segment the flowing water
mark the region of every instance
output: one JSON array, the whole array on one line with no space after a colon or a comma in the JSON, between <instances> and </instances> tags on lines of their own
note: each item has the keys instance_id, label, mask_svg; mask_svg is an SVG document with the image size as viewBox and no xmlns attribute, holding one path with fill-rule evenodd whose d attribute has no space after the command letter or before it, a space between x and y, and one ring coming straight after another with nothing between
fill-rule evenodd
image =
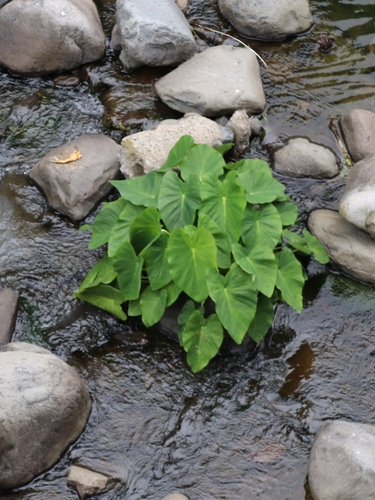
<instances>
[{"instance_id":1,"label":"flowing water","mask_svg":"<svg viewBox=\"0 0 375 500\"><path fill-rule=\"evenodd\" d=\"M112 464L125 481L120 487L97 497L103 499L160 499L169 492L181 491L194 500L234 499L289 500L310 499L306 477L308 456L316 430L329 418L375 424L374 408L375 312L375 288L355 281L312 261L308 265L309 279L305 287L303 312L299 315L283 304L278 307L272 331L255 353L251 345L238 347L228 342L209 367L197 375L190 373L178 344L160 328L146 329L137 320L124 324L93 307L76 301L71 295L101 253L87 250L89 234L76 231L79 226L49 210L39 191L29 183L27 174L36 161L51 149L85 132L103 132L118 141L126 134L150 128L162 119L181 116L163 105L154 94L153 83L169 70L144 68L132 74L124 72L115 55L108 49L105 59L75 72L82 82L75 88L57 87L51 78L20 78L0 69L0 285L15 288L20 296L20 308L14 338L46 346L79 371L91 393L94 406L86 430L55 467L24 487L0 496L6 500L75 499L77 495L65 484L70 464ZM273 145L282 145L290 136L303 136L334 149L344 168L342 155L331 128L345 111L357 107L375 111L375 21L373 0L310 1L315 23L310 33L279 43L249 42L268 63L262 74L268 104L262 119L266 132L262 145L257 139L246 154L269 160ZM333 181L281 179L301 211L300 226L305 223L309 212L316 208L336 208L346 182L343 174ZM214 0L192 0L188 14L189 23L204 25L237 35L217 12ZM107 35L115 19L113 0L101 0L98 4ZM317 37L321 32L336 37L332 52L320 52ZM207 31L201 34L209 44L233 43Z\"/></svg>"}]
</instances>

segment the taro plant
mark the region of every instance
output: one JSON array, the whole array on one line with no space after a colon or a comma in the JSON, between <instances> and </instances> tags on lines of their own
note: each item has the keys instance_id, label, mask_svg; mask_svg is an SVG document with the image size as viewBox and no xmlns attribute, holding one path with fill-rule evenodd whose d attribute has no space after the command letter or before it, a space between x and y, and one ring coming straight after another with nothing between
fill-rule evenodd
<instances>
[{"instance_id":1,"label":"taro plant","mask_svg":"<svg viewBox=\"0 0 375 500\"><path fill-rule=\"evenodd\" d=\"M227 165L222 155L229 146L214 149L208 145L196 145L190 136L183 136L170 152L167 161L160 169L142 176L112 182L121 195L116 201L105 203L91 226L82 228L93 230L88 248L93 249L107 244L107 253L90 271L75 294L79 298L110 312L123 321L128 316L140 316L145 326L150 327L160 320L165 310L181 296L185 301L178 317L180 343L187 353L187 361L194 373L203 369L217 353L222 343L225 330L239 345L247 334L258 343L269 330L273 320L275 303L280 300L285 301L299 313L302 308L302 290L307 276L295 253L312 254L322 263L328 262L327 254L317 239L306 230L301 236L287 229L296 222L298 210L285 194L285 187L274 178L267 163L257 159L246 159ZM213 312L207 314L208 301Z\"/></svg>"}]
</instances>

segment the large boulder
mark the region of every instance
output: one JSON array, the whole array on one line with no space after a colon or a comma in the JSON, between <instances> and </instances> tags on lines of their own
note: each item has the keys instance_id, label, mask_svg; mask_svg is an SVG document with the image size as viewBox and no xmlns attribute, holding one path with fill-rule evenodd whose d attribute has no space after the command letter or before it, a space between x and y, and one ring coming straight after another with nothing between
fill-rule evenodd
<instances>
[{"instance_id":1,"label":"large boulder","mask_svg":"<svg viewBox=\"0 0 375 500\"><path fill-rule=\"evenodd\" d=\"M266 103L258 61L254 53L245 48L240 48L227 45L222 45L210 48L196 55L162 78L155 85L156 90L161 99L170 107L183 113L193 112L208 116L218 116L230 114L237 110L245 110L250 114L259 114L264 110Z\"/></svg>"},{"instance_id":2,"label":"large boulder","mask_svg":"<svg viewBox=\"0 0 375 500\"><path fill-rule=\"evenodd\" d=\"M146 174L151 171L160 168L166 161L170 150L183 135L191 135L196 143L201 144L209 144L216 147L226 142L231 142L233 139L233 132L228 129L209 119L196 114L188 114L179 120L167 120L163 121L154 129L130 135L122 139L121 165L121 171L127 177L131 177Z\"/></svg>"},{"instance_id":3,"label":"large boulder","mask_svg":"<svg viewBox=\"0 0 375 500\"><path fill-rule=\"evenodd\" d=\"M288 144L277 151L274 156L274 168L276 172L296 177L329 178L336 176L339 170L336 158L332 151L327 148L311 142L307 139L303 138L295 138L289 140Z\"/></svg>"},{"instance_id":4,"label":"large boulder","mask_svg":"<svg viewBox=\"0 0 375 500\"><path fill-rule=\"evenodd\" d=\"M315 210L309 217L308 224L310 231L319 239L333 262L348 275L365 282L375 283L375 243L369 235L356 227L342 218L339 213L329 210Z\"/></svg>"},{"instance_id":5,"label":"large boulder","mask_svg":"<svg viewBox=\"0 0 375 500\"><path fill-rule=\"evenodd\" d=\"M375 113L361 109L353 109L342 116L340 120L340 126L344 137L345 143L352 159L357 162L363 159L367 156L375 153Z\"/></svg>"},{"instance_id":6,"label":"large boulder","mask_svg":"<svg viewBox=\"0 0 375 500\"><path fill-rule=\"evenodd\" d=\"M368 500L375 499L375 426L341 421L332 421L324 424L316 435L309 459L308 474L310 490L314 500Z\"/></svg>"},{"instance_id":7,"label":"large boulder","mask_svg":"<svg viewBox=\"0 0 375 500\"><path fill-rule=\"evenodd\" d=\"M9 288L2 288L0 291L0 349L6 344L10 342L13 332L16 318L18 301L18 297L16 293Z\"/></svg>"},{"instance_id":8,"label":"large boulder","mask_svg":"<svg viewBox=\"0 0 375 500\"><path fill-rule=\"evenodd\" d=\"M0 489L8 489L17 487L27 483L42 472L54 465L69 445L77 439L84 429L91 410L91 402L87 389L79 376L74 369L45 349L25 343L6 344L0 355Z\"/></svg>"},{"instance_id":9,"label":"large boulder","mask_svg":"<svg viewBox=\"0 0 375 500\"><path fill-rule=\"evenodd\" d=\"M313 22L311 13L310 13L308 0L279 0L276 2L273 0L218 0L219 7L224 16L227 17L237 30L244 35L254 38L264 40L280 40L292 35L306 31L312 26Z\"/></svg>"},{"instance_id":10,"label":"large boulder","mask_svg":"<svg viewBox=\"0 0 375 500\"><path fill-rule=\"evenodd\" d=\"M152 66L160 66L175 65L190 58L197 50L195 41L188 23L180 9L173 0L117 0L116 11L118 28L120 32L122 50L119 58L127 69L135 68L144 64Z\"/></svg>"},{"instance_id":11,"label":"large boulder","mask_svg":"<svg viewBox=\"0 0 375 500\"><path fill-rule=\"evenodd\" d=\"M120 164L119 155L121 148L116 142L102 134L85 134L51 151L38 162L31 170L29 175L45 194L49 205L58 211L77 221L82 219L92 211L102 198L106 196L112 188L108 181L118 177Z\"/></svg>"},{"instance_id":12,"label":"large boulder","mask_svg":"<svg viewBox=\"0 0 375 500\"><path fill-rule=\"evenodd\" d=\"M15 72L25 75L40 75L73 69L85 63L99 59L103 56L105 47L105 37L96 7L92 0L45 0L41 1L19 0L13 0L0 9L0 62Z\"/></svg>"},{"instance_id":13,"label":"large boulder","mask_svg":"<svg viewBox=\"0 0 375 500\"><path fill-rule=\"evenodd\" d=\"M368 232L375 239L375 154L367 157L354 165L351 169L347 178L346 191L339 204L339 211L342 217L356 226Z\"/></svg>"}]
</instances>

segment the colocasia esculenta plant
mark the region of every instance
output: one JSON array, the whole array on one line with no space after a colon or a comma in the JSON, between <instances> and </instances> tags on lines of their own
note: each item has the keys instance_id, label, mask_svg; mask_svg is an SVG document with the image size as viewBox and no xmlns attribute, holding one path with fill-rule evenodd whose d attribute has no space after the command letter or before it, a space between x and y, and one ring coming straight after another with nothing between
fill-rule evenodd
<instances>
[{"instance_id":1,"label":"colocasia esculenta plant","mask_svg":"<svg viewBox=\"0 0 375 500\"><path fill-rule=\"evenodd\" d=\"M93 230L88 248L93 249L107 244L107 253L91 270L75 294L76 297L108 311L124 321L128 316L141 316L143 322L148 328L158 322L166 309L181 296L185 301L178 318L180 343L187 354L187 361L194 373L203 369L217 353L222 343L225 330L239 345L247 334L259 343L272 325L275 302L284 300L298 312L302 311L302 290L307 276L295 253L313 254L319 262L326 263L329 258L318 240L306 229L301 236L286 229L296 223L298 209L285 194L285 187L274 178L267 163L257 159L246 159L227 165L222 155L228 146L215 149L208 145L195 145L191 136L183 136L170 152L167 161L160 169L142 176L112 182L121 195L116 201L105 203L91 226L84 227ZM204 309L208 299L214 306L214 312L210 315Z\"/></svg>"}]
</instances>

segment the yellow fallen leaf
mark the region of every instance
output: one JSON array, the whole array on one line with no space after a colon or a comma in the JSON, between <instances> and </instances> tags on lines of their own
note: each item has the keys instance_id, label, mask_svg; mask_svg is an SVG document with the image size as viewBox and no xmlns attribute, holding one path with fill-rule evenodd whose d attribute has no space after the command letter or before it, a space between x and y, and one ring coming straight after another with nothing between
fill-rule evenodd
<instances>
[{"instance_id":1,"label":"yellow fallen leaf","mask_svg":"<svg viewBox=\"0 0 375 500\"><path fill-rule=\"evenodd\" d=\"M73 162L83 157L82 156L82 155L78 148L76 147L74 151L69 155L65 157L60 159L56 157L55 156L52 160L52 162L60 164L64 164Z\"/></svg>"}]
</instances>

